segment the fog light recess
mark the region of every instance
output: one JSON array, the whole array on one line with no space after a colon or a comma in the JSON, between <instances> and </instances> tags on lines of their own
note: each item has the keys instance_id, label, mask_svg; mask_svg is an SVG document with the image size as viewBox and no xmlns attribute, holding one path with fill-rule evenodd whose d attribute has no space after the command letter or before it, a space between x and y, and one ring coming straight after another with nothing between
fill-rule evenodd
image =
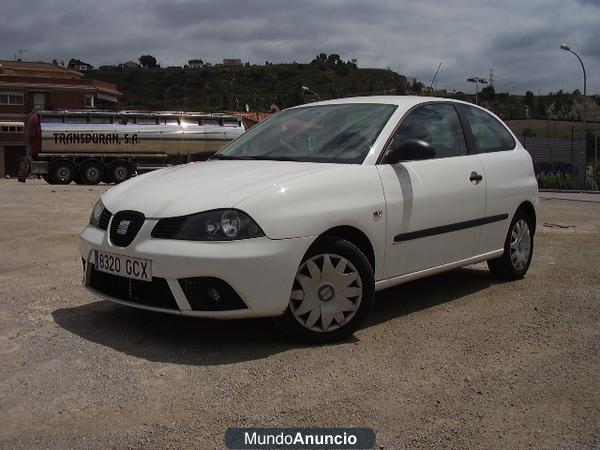
<instances>
[{"instance_id":1,"label":"fog light recess","mask_svg":"<svg viewBox=\"0 0 600 450\"><path fill-rule=\"evenodd\" d=\"M194 277L179 279L179 283L193 311L222 311L247 309L247 306L233 288L227 283L220 279L212 277Z\"/></svg>"}]
</instances>

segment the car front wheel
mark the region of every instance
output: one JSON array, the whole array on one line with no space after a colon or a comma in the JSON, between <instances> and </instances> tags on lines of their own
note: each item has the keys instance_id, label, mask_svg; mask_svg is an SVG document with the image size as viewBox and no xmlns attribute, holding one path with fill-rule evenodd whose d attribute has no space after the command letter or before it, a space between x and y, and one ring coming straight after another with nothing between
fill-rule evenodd
<instances>
[{"instance_id":1,"label":"car front wheel","mask_svg":"<svg viewBox=\"0 0 600 450\"><path fill-rule=\"evenodd\" d=\"M294 338L311 343L330 342L342 339L354 333L365 320L374 298L374 279L372 267L364 254L353 244L343 239L335 237L326 237L311 247L297 270L287 310L284 315L275 320L283 332Z\"/></svg>"}]
</instances>

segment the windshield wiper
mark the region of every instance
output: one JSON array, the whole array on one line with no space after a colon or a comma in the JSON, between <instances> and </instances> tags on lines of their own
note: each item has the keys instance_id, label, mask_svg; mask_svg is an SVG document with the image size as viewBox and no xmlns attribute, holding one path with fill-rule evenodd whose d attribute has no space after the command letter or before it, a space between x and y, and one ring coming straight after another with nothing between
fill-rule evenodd
<instances>
[{"instance_id":1,"label":"windshield wiper","mask_svg":"<svg viewBox=\"0 0 600 450\"><path fill-rule=\"evenodd\" d=\"M268 156L268 154L262 155L244 156L226 155L217 153L208 159L229 160L271 160L290 161L294 161L297 159L286 157Z\"/></svg>"},{"instance_id":2,"label":"windshield wiper","mask_svg":"<svg viewBox=\"0 0 600 450\"><path fill-rule=\"evenodd\" d=\"M248 159L248 158L237 156L236 156L221 154L218 153L213 155L208 159L228 160L241 160Z\"/></svg>"}]
</instances>

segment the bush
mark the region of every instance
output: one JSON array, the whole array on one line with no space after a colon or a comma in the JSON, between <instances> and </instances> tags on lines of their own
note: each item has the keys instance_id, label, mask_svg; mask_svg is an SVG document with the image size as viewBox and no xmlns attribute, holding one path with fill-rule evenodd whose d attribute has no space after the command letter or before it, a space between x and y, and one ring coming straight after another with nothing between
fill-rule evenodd
<instances>
[{"instance_id":1,"label":"bush","mask_svg":"<svg viewBox=\"0 0 600 450\"><path fill-rule=\"evenodd\" d=\"M543 162L536 164L536 176L538 179L538 185L540 189L551 189L572 190L577 188L577 174L572 163L562 163Z\"/></svg>"}]
</instances>

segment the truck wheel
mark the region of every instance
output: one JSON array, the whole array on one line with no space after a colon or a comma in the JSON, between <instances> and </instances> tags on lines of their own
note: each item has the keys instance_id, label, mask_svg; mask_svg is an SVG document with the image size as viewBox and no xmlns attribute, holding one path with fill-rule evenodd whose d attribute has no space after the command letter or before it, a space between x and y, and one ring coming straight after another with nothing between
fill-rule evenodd
<instances>
[{"instance_id":1,"label":"truck wheel","mask_svg":"<svg viewBox=\"0 0 600 450\"><path fill-rule=\"evenodd\" d=\"M111 182L118 184L130 178L133 172L132 167L127 161L117 160L112 163L109 167L108 171L109 177Z\"/></svg>"},{"instance_id":2,"label":"truck wheel","mask_svg":"<svg viewBox=\"0 0 600 450\"><path fill-rule=\"evenodd\" d=\"M50 184L62 184L66 185L71 183L75 177L76 171L74 164L67 160L60 160L55 162L51 165L50 172Z\"/></svg>"},{"instance_id":3,"label":"truck wheel","mask_svg":"<svg viewBox=\"0 0 600 450\"><path fill-rule=\"evenodd\" d=\"M97 185L102 181L103 173L103 167L99 162L95 161L87 161L89 162L84 162L81 166L79 174L84 184L93 185Z\"/></svg>"}]
</instances>

